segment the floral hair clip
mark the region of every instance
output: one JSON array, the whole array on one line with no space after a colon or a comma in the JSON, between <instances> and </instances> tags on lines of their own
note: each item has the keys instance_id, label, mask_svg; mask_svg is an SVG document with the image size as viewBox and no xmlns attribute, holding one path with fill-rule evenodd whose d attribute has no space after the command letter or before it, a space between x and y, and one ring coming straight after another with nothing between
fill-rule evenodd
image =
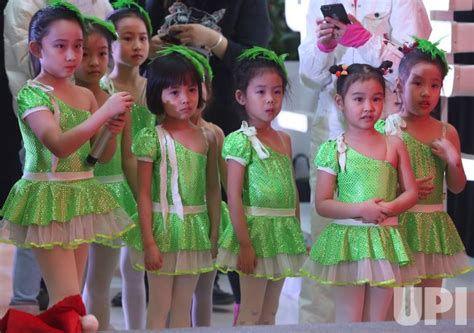
<instances>
[{"instance_id":1,"label":"floral hair clip","mask_svg":"<svg viewBox=\"0 0 474 333\"><path fill-rule=\"evenodd\" d=\"M381 65L378 68L381 74L385 76L385 75L393 73L393 70L390 68L393 66L393 62L388 60L384 61L383 61Z\"/></svg>"},{"instance_id":2,"label":"floral hair clip","mask_svg":"<svg viewBox=\"0 0 474 333\"><path fill-rule=\"evenodd\" d=\"M108 32L109 32L113 40L117 40L118 39L118 35L115 28L113 24L109 22L107 22L95 16L84 16L84 20L86 24L92 24L100 26L104 28Z\"/></svg>"},{"instance_id":3,"label":"floral hair clip","mask_svg":"<svg viewBox=\"0 0 474 333\"><path fill-rule=\"evenodd\" d=\"M83 25L84 23L84 17L78 8L74 5L68 2L61 0L49 0L48 3L49 6L54 7L61 7L69 10L75 13L77 17L81 22Z\"/></svg>"},{"instance_id":4,"label":"floral hair clip","mask_svg":"<svg viewBox=\"0 0 474 333\"><path fill-rule=\"evenodd\" d=\"M248 49L243 52L238 56L237 61L241 61L245 59L254 59L261 58L275 62L282 69L287 77L287 73L286 68L284 62L288 55L287 53L278 55L273 51L262 47L255 46Z\"/></svg>"},{"instance_id":5,"label":"floral hair clip","mask_svg":"<svg viewBox=\"0 0 474 333\"><path fill-rule=\"evenodd\" d=\"M173 53L179 54L188 60L194 66L198 73L203 83L205 76L205 71L204 66L199 59L200 54L195 51L190 49L187 47L179 45L170 45L157 52L157 57L167 56Z\"/></svg>"},{"instance_id":6,"label":"floral hair clip","mask_svg":"<svg viewBox=\"0 0 474 333\"><path fill-rule=\"evenodd\" d=\"M349 75L347 70L349 66L350 65L345 64L342 64L338 65L334 65L330 67L329 71L337 77Z\"/></svg>"},{"instance_id":7,"label":"floral hair clip","mask_svg":"<svg viewBox=\"0 0 474 333\"><path fill-rule=\"evenodd\" d=\"M405 54L409 53L415 49L419 49L422 52L431 55L432 59L434 59L437 57L441 60L444 65L447 73L449 69L448 63L446 57L446 52L438 47L440 40L433 43L428 40L416 37L417 36L412 36L414 42L410 45L404 44L399 50Z\"/></svg>"},{"instance_id":8,"label":"floral hair clip","mask_svg":"<svg viewBox=\"0 0 474 333\"><path fill-rule=\"evenodd\" d=\"M133 9L137 10L145 19L148 30L151 35L152 31L152 26L150 17L147 11L141 6L133 0L118 0L111 5L115 9L122 9L126 8Z\"/></svg>"}]
</instances>

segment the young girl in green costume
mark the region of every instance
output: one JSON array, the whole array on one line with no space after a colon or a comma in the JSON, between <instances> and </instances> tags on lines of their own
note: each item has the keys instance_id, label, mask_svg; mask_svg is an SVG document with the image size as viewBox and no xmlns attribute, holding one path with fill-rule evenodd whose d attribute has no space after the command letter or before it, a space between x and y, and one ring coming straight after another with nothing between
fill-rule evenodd
<instances>
[{"instance_id":1,"label":"young girl in green costume","mask_svg":"<svg viewBox=\"0 0 474 333\"><path fill-rule=\"evenodd\" d=\"M147 59L149 51L149 38L151 34L151 23L147 12L133 0L120 0L113 3L114 11L106 18L114 25L118 35L118 39L112 43L112 56L114 64L111 73L102 79L102 87L110 93L117 91L129 91L135 98L135 103L132 108L131 115L125 126L124 135L129 135L133 139L142 128L153 128L156 124L156 117L148 110L145 96L147 79L140 75L139 68ZM144 329L145 325L146 301L146 294L144 282L144 273L132 269L128 248L124 247L121 251L120 266L122 278L122 305L124 313L125 325L127 329ZM135 156L122 155L122 163L127 180L135 195L138 191L137 178L137 164Z\"/></svg>"},{"instance_id":2,"label":"young girl in green costume","mask_svg":"<svg viewBox=\"0 0 474 333\"><path fill-rule=\"evenodd\" d=\"M3 207L2 229L9 232L9 238L3 240L14 244L19 247L29 247L33 249L48 289L51 306L65 297L80 293L88 249L87 243L95 242L108 245L123 232L130 220L126 214L106 188L93 177L92 169L85 161L90 149L89 142L105 123L115 136L122 131L125 117L121 116L114 120L108 120L115 116L129 111L133 103L133 96L124 92L115 94L106 100L99 109L92 93L86 89L75 85L70 79L83 57L83 19L77 8L67 3L57 3L40 10L33 16L29 30L29 48L37 75L23 87L17 95L19 123L26 152L24 172L23 177L13 187ZM112 157L115 147L114 137L99 162L105 162Z\"/></svg>"},{"instance_id":3,"label":"young girl in green costume","mask_svg":"<svg viewBox=\"0 0 474 333\"><path fill-rule=\"evenodd\" d=\"M117 38L114 26L95 17L85 17L86 34L84 40L82 64L77 68L75 75L76 84L89 89L94 95L99 106L103 105L110 95L100 88L100 80L107 72L110 55L110 43ZM106 330L110 328L110 284L120 257L120 250L99 244L92 244L89 250L88 263L84 289L84 300L88 313L94 314L99 322L99 330ZM94 174L98 180L106 186L130 217L137 213L136 204L131 190L124 176L122 165L122 155L126 160L132 156L130 132L126 131L122 134L117 135L117 148L111 160L105 164L96 164ZM131 117L128 113L125 117Z\"/></svg>"},{"instance_id":4,"label":"young girl in green costume","mask_svg":"<svg viewBox=\"0 0 474 333\"><path fill-rule=\"evenodd\" d=\"M448 69L445 53L434 44L426 40L415 38L415 45L405 46L402 50L405 54L400 63L397 86L402 102L401 112L388 117L386 121L380 121L376 127L390 136L399 136L406 144L415 176L419 185L418 201L413 207L399 216L400 229L413 252L418 270L422 281L418 286L425 287L441 287L443 278L465 273L472 269L455 225L445 210L443 202L444 198L443 187L444 179L450 192L457 193L462 191L466 183L466 178L461 160L460 142L456 129L449 124L435 119L431 115L439 101L443 80L447 73Z\"/></svg>"},{"instance_id":5,"label":"young girl in green costume","mask_svg":"<svg viewBox=\"0 0 474 333\"><path fill-rule=\"evenodd\" d=\"M249 123L244 122L240 130L232 133L225 138L222 155L227 162L227 187L228 201L232 224L227 227L220 239L217 263L218 268L224 271L236 271L240 274L241 301L238 325L274 324L281 291L285 277L299 276L299 271L306 257L306 249L299 221L299 202L294 181L291 157L291 141L288 134L273 129L271 123L277 116L281 110L283 98L287 85L287 77L284 65L284 56L278 56L272 51L257 46L246 51L239 57L235 75L237 90L235 94L236 100L245 110Z\"/></svg>"},{"instance_id":6,"label":"young girl in green costume","mask_svg":"<svg viewBox=\"0 0 474 333\"><path fill-rule=\"evenodd\" d=\"M347 131L335 140L326 141L320 148L315 159L318 172L315 198L317 211L321 216L336 219L324 228L311 249L310 255L302 270L304 274L320 283L334 285L336 322L380 321L385 319L393 294L393 286L418 283L416 267L411 264L411 254L398 229L396 215L411 207L416 201L417 189L406 149L402 141L397 138L383 136L373 128L380 116L384 105L385 83L383 74L391 66L391 62L384 62L380 68L359 64L332 66L330 71L338 76L335 102L346 118Z\"/></svg>"},{"instance_id":7,"label":"young girl in green costume","mask_svg":"<svg viewBox=\"0 0 474 333\"><path fill-rule=\"evenodd\" d=\"M191 118L202 104L202 83L204 79L204 69L186 47L173 46L161 50L148 68L147 99L148 107L162 117L162 123L154 128L145 128L138 133L133 143L132 149L138 160L138 181L139 187L138 202L140 227L126 235L128 244L133 247L132 257L135 268L148 271L150 298L147 317L147 329L165 328L168 316L170 327L189 327L192 296L200 273L212 271L214 267L212 255L216 253L221 200L217 164L217 147L215 137L212 133L192 124Z\"/></svg>"}]
</instances>

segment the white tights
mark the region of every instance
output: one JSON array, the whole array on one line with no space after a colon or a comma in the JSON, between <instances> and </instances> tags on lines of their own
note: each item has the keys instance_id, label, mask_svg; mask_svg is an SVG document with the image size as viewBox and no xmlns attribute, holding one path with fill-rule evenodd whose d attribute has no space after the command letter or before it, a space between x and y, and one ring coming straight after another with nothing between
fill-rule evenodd
<instances>
[{"instance_id":1,"label":"white tights","mask_svg":"<svg viewBox=\"0 0 474 333\"><path fill-rule=\"evenodd\" d=\"M335 303L335 313L336 323L380 321L385 320L393 295L393 288L385 288L371 287L364 285L358 286L340 286L334 287Z\"/></svg>"},{"instance_id":2,"label":"white tights","mask_svg":"<svg viewBox=\"0 0 474 333\"><path fill-rule=\"evenodd\" d=\"M284 279L274 281L262 278L258 278L250 276L246 276L240 275L241 301L240 311L237 325L241 326L246 325L274 325L279 303L279 299L282 288L283 287Z\"/></svg>"},{"instance_id":3,"label":"white tights","mask_svg":"<svg viewBox=\"0 0 474 333\"><path fill-rule=\"evenodd\" d=\"M146 299L146 293L144 281L144 272L133 269L130 259L129 252L129 248L125 247L121 249L120 258L120 267L122 278L122 305L125 323L125 327L127 330L136 329L145 329Z\"/></svg>"},{"instance_id":4,"label":"white tights","mask_svg":"<svg viewBox=\"0 0 474 333\"><path fill-rule=\"evenodd\" d=\"M173 328L190 327L190 319L192 296L196 286L199 275L182 275L172 276L148 274L149 290L149 301L147 317L147 329L159 329L166 328L166 324L169 314L169 327Z\"/></svg>"},{"instance_id":5,"label":"white tights","mask_svg":"<svg viewBox=\"0 0 474 333\"><path fill-rule=\"evenodd\" d=\"M118 264L120 250L94 243L90 245L89 252L83 297L86 306L87 312L96 316L99 323L99 330L106 330L110 329L110 287L113 276Z\"/></svg>"},{"instance_id":6,"label":"white tights","mask_svg":"<svg viewBox=\"0 0 474 333\"><path fill-rule=\"evenodd\" d=\"M212 299L213 290L214 282L217 272L218 271L210 271L212 272L200 273L197 284L194 292L192 306L192 321L193 327L201 327L210 326L211 322L212 306L213 306Z\"/></svg>"}]
</instances>

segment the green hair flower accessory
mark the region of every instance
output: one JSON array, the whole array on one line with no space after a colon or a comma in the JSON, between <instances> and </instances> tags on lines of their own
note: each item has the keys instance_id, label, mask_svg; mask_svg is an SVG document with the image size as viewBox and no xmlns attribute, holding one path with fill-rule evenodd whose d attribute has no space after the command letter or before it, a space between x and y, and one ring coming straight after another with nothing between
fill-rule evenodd
<instances>
[{"instance_id":1,"label":"green hair flower accessory","mask_svg":"<svg viewBox=\"0 0 474 333\"><path fill-rule=\"evenodd\" d=\"M287 53L278 55L273 51L259 46L255 46L246 50L238 56L237 61L241 61L245 59L250 59L255 60L253 59L261 58L272 61L279 65L287 77L287 72L284 63L285 60L288 55Z\"/></svg>"},{"instance_id":2,"label":"green hair flower accessory","mask_svg":"<svg viewBox=\"0 0 474 333\"><path fill-rule=\"evenodd\" d=\"M103 20L95 16L84 16L84 20L87 26L88 22L90 24L98 25L102 27L108 31L112 37L113 41L118 39L118 35L113 24L109 22Z\"/></svg>"},{"instance_id":3,"label":"green hair flower accessory","mask_svg":"<svg viewBox=\"0 0 474 333\"><path fill-rule=\"evenodd\" d=\"M165 56L169 55L173 53L177 53L184 57L192 63L201 78L202 82L204 82L205 74L205 68L203 64L200 60L198 60L201 55L194 51L184 46L178 45L172 45L168 46L157 52L157 57Z\"/></svg>"},{"instance_id":4,"label":"green hair flower accessory","mask_svg":"<svg viewBox=\"0 0 474 333\"><path fill-rule=\"evenodd\" d=\"M81 22L83 25L84 21L84 18L80 10L74 5L66 1L60 0L48 0L48 6L55 7L62 7L71 11L75 13L77 17Z\"/></svg>"},{"instance_id":5,"label":"green hair flower accessory","mask_svg":"<svg viewBox=\"0 0 474 333\"><path fill-rule=\"evenodd\" d=\"M147 11L141 6L133 0L118 0L111 5L115 9L124 9L122 8L136 9L145 19L149 34L152 34L152 26L150 17Z\"/></svg>"},{"instance_id":6,"label":"green hair flower accessory","mask_svg":"<svg viewBox=\"0 0 474 333\"><path fill-rule=\"evenodd\" d=\"M416 44L416 48L417 48L423 52L431 55L432 59L435 59L437 56L444 64L447 72L449 69L448 63L446 57L446 51L443 50L438 48L438 46L440 42L440 40L436 42L433 43L428 40L420 38L413 36L413 38Z\"/></svg>"}]
</instances>

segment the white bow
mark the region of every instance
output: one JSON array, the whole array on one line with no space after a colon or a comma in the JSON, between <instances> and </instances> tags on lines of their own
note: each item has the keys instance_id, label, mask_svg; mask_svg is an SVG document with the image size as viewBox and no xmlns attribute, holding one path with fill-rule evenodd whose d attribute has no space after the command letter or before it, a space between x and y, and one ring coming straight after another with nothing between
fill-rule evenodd
<instances>
[{"instance_id":1,"label":"white bow","mask_svg":"<svg viewBox=\"0 0 474 333\"><path fill-rule=\"evenodd\" d=\"M161 155L160 168L160 202L162 209L162 214L165 226L166 228L169 212L169 206L167 198L167 159L169 159L171 170L171 189L173 204L176 210L176 213L183 221L184 217L184 210L181 197L179 192L178 175L178 166L174 141L169 133L160 126L156 126L156 130L158 135L160 146Z\"/></svg>"},{"instance_id":2,"label":"white bow","mask_svg":"<svg viewBox=\"0 0 474 333\"><path fill-rule=\"evenodd\" d=\"M402 133L404 128L405 129L407 125L403 118L398 114L392 114L387 117L385 121L385 134L389 136L397 136L401 138L402 138Z\"/></svg>"},{"instance_id":3,"label":"white bow","mask_svg":"<svg viewBox=\"0 0 474 333\"><path fill-rule=\"evenodd\" d=\"M52 86L46 85L38 81L34 80L27 80L27 84L28 86L37 88L41 90L50 96L50 99L53 106L53 113L57 124L60 125L60 110L57 104L57 102L52 93L53 93L54 89ZM52 155L52 159L51 172L56 172L57 167L59 160L59 158L53 154Z\"/></svg>"},{"instance_id":4,"label":"white bow","mask_svg":"<svg viewBox=\"0 0 474 333\"><path fill-rule=\"evenodd\" d=\"M345 142L344 143L344 138L342 134L336 138L337 149L338 153L338 162L342 172L346 172L346 156L347 146Z\"/></svg>"},{"instance_id":5,"label":"white bow","mask_svg":"<svg viewBox=\"0 0 474 333\"><path fill-rule=\"evenodd\" d=\"M270 154L268 150L261 142L258 138L257 135L257 131L255 127L249 127L248 123L245 121L243 121L241 127L237 132L241 132L245 134L249 139L251 143L252 146L256 152L259 158L263 160L269 158Z\"/></svg>"}]
</instances>

